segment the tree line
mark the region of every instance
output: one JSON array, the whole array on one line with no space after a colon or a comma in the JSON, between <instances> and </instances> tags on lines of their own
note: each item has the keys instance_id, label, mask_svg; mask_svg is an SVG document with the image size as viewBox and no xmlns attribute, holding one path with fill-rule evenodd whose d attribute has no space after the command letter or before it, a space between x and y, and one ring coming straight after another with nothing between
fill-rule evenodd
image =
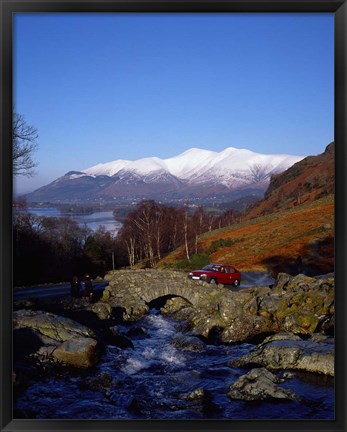
<instances>
[{"instance_id":1,"label":"tree line","mask_svg":"<svg viewBox=\"0 0 347 432\"><path fill-rule=\"evenodd\" d=\"M233 210L228 210L220 214L206 210L202 207L198 207L192 208L187 205L180 207L169 206L155 202L154 200L145 200L138 204L133 211L129 212L119 233L117 238L119 246L123 252L123 256L126 255L128 266L133 267L138 261L144 261L148 267L155 267L158 262L161 258L179 247L183 247L186 258L190 261L191 256L200 252L199 237L202 233L230 225L236 222L239 217L239 213Z\"/></svg>"},{"instance_id":2,"label":"tree line","mask_svg":"<svg viewBox=\"0 0 347 432\"><path fill-rule=\"evenodd\" d=\"M132 267L139 262L148 267L155 267L162 257L181 246L187 259L200 252L199 236L204 232L229 225L237 221L238 214L230 209L219 215L207 211L201 207L192 209L188 205L178 208L157 203L151 199L140 203L128 214L117 236L101 227L94 232L86 226L80 226L69 217L49 217L39 216L29 213L25 200L17 200L14 204L13 232L14 258L14 285L18 286L69 281L74 274L81 275L87 272L93 277L104 276L106 272L114 268Z\"/></svg>"},{"instance_id":3,"label":"tree line","mask_svg":"<svg viewBox=\"0 0 347 432\"><path fill-rule=\"evenodd\" d=\"M17 200L14 204L13 231L14 286L20 286L47 283L65 282L70 280L74 274L81 275L88 272L93 277L102 276L112 268L112 253L117 250L115 240L109 232L102 228L94 232L87 227L80 227L77 222L67 217L47 217L34 215L28 212L25 200Z\"/></svg>"}]
</instances>

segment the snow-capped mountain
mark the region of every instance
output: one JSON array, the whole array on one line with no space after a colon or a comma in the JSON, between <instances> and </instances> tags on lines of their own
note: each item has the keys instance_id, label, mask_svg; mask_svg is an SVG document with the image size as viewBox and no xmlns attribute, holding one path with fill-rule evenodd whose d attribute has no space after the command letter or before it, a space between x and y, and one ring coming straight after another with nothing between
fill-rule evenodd
<instances>
[{"instance_id":1,"label":"snow-capped mountain","mask_svg":"<svg viewBox=\"0 0 347 432\"><path fill-rule=\"evenodd\" d=\"M229 188L233 188L238 184L250 184L265 181L273 174L283 171L303 158L299 156L283 155L268 155L256 153L249 150L230 147L220 152L210 151L196 148L192 148L177 156L166 159L161 159L156 157L141 159L133 161L123 160L118 160L104 164L99 164L89 168L82 170L82 173L92 176L104 175L109 176L118 176L127 175L131 172L145 178L149 175L157 173L158 177L162 174L168 174L182 180L197 183L207 183L209 182L220 183Z\"/></svg>"},{"instance_id":2,"label":"snow-capped mountain","mask_svg":"<svg viewBox=\"0 0 347 432\"><path fill-rule=\"evenodd\" d=\"M162 199L178 199L224 195L254 191L261 193L265 191L272 174L282 172L303 158L303 156L276 154L269 155L256 153L246 149L239 149L230 147L220 152L192 148L174 157L166 159L151 157L135 160L119 160L97 165L77 171L72 171L27 196L31 201L38 200L53 200L114 199L118 197L138 197Z\"/></svg>"}]
</instances>

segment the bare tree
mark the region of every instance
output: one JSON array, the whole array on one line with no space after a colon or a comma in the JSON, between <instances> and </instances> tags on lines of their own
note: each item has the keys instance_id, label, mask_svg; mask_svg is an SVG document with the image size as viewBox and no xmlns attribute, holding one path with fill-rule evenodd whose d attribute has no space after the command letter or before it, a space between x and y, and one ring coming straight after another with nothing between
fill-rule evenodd
<instances>
[{"instance_id":1,"label":"bare tree","mask_svg":"<svg viewBox=\"0 0 347 432\"><path fill-rule=\"evenodd\" d=\"M147 201L143 201L137 208L134 220L134 224L143 240L144 250L145 256L149 261L151 267L154 267L154 258L153 239L154 239L152 226L153 222L153 209L154 201L149 200Z\"/></svg>"},{"instance_id":2,"label":"bare tree","mask_svg":"<svg viewBox=\"0 0 347 432\"><path fill-rule=\"evenodd\" d=\"M184 242L186 254L188 261L190 261L189 251L188 238L188 226L189 222L188 217L188 211L187 204L184 209L184 220L183 224L184 230Z\"/></svg>"},{"instance_id":3,"label":"bare tree","mask_svg":"<svg viewBox=\"0 0 347 432\"><path fill-rule=\"evenodd\" d=\"M34 176L34 168L38 165L33 159L33 153L38 147L37 141L38 137L38 133L36 128L27 124L25 118L21 115L13 112L13 125L12 129L13 149L13 171L14 175L21 175L29 177Z\"/></svg>"},{"instance_id":4,"label":"bare tree","mask_svg":"<svg viewBox=\"0 0 347 432\"><path fill-rule=\"evenodd\" d=\"M207 228L204 223L206 219L206 215L204 210L202 206L198 207L200 208L197 208L192 216L192 222L194 234L195 242L194 240L195 246L195 254L198 254L198 244L199 236L203 231L207 229Z\"/></svg>"},{"instance_id":5,"label":"bare tree","mask_svg":"<svg viewBox=\"0 0 347 432\"><path fill-rule=\"evenodd\" d=\"M131 268L133 268L135 264L135 251L136 241L134 237L129 237L127 241L126 239L126 245L128 254L129 264Z\"/></svg>"},{"instance_id":6,"label":"bare tree","mask_svg":"<svg viewBox=\"0 0 347 432\"><path fill-rule=\"evenodd\" d=\"M214 213L213 212L209 212L207 215L207 219L208 231L211 232L215 222L216 218Z\"/></svg>"}]
</instances>

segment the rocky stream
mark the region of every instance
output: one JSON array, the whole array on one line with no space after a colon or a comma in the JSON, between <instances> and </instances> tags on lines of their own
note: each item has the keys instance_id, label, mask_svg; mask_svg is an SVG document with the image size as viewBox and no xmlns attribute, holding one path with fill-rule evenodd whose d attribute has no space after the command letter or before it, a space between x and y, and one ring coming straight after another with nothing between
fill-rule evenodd
<instances>
[{"instance_id":1,"label":"rocky stream","mask_svg":"<svg viewBox=\"0 0 347 432\"><path fill-rule=\"evenodd\" d=\"M86 300L72 298L19 300L14 303L14 418L61 419L316 419L334 419L334 275L311 278L301 275L295 277L281 273L273 284L232 290L222 286L213 287L203 282L189 281L184 273L161 270L111 271L107 276L109 286L90 303Z\"/></svg>"}]
</instances>

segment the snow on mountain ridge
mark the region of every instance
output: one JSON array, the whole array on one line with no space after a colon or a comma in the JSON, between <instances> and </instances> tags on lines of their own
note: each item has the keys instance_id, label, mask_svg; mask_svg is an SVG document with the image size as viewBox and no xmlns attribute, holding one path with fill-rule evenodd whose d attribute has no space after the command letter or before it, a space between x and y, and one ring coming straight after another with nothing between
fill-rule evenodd
<instances>
[{"instance_id":1,"label":"snow on mountain ridge","mask_svg":"<svg viewBox=\"0 0 347 432\"><path fill-rule=\"evenodd\" d=\"M117 160L103 164L100 163L92 167L82 170L81 172L91 176L105 175L110 176L123 175L127 172L142 176L146 176L154 174L159 177L168 174L175 177L179 180L183 180L194 181L194 183L204 183L210 180L214 182L219 182L227 186L235 185L235 183L247 183L267 181L271 174L283 171L295 163L303 159L303 156L296 156L284 154L264 154L256 153L246 149L238 149L233 147L229 147L220 152L213 151L195 148L191 148L180 154L174 157L163 159L156 157L149 157L132 161L128 160Z\"/></svg>"},{"instance_id":2,"label":"snow on mountain ridge","mask_svg":"<svg viewBox=\"0 0 347 432\"><path fill-rule=\"evenodd\" d=\"M184 179L188 179L192 177L196 171L201 171L201 169L219 154L216 152L202 149L192 148L177 156L164 160L166 164L168 171L172 174L180 178Z\"/></svg>"}]
</instances>

